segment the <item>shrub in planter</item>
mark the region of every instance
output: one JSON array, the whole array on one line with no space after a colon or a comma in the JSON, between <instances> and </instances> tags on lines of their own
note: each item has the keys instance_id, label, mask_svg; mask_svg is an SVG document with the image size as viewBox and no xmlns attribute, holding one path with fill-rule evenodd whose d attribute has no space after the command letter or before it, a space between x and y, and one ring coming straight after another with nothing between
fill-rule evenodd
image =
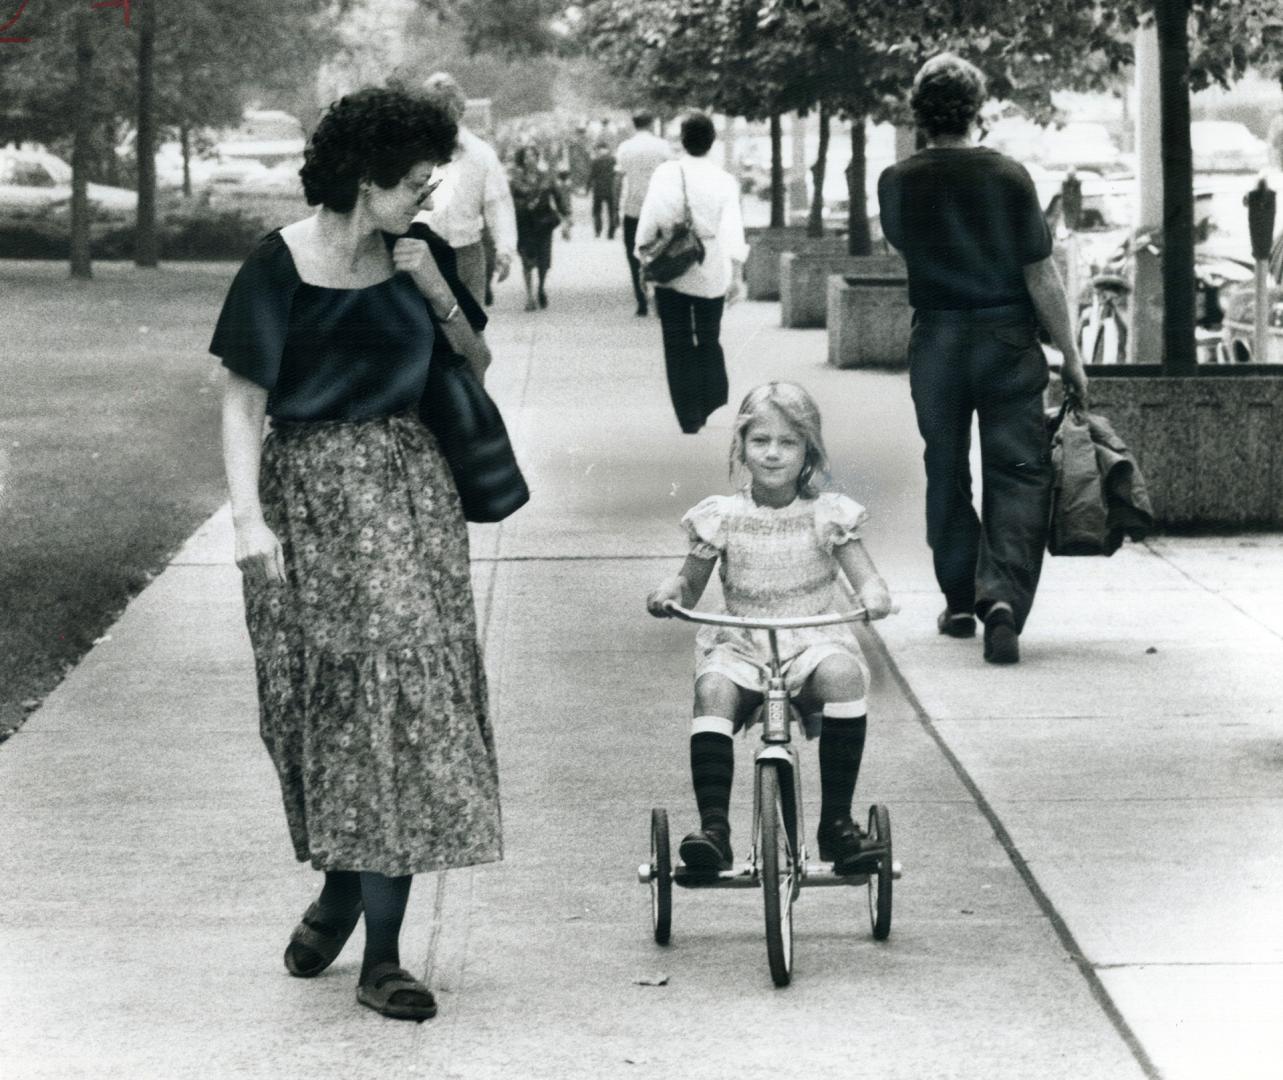
<instances>
[{"instance_id":1,"label":"shrub in planter","mask_svg":"<svg viewBox=\"0 0 1283 1080\"><path fill-rule=\"evenodd\" d=\"M161 257L170 260L238 260L244 258L259 238L275 224L264 221L261 216L233 207L211 208L207 206L176 203L163 210L158 221ZM65 209L28 214L0 221L0 258L45 259L69 259L70 243L69 214ZM134 256L134 222L117 220L92 223L90 245L92 258L102 260L129 260Z\"/></svg>"}]
</instances>

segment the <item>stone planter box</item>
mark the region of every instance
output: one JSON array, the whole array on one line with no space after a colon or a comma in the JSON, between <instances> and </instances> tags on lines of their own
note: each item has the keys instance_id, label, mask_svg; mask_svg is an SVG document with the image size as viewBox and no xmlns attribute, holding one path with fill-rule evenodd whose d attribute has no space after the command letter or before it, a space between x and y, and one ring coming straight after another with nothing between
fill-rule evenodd
<instances>
[{"instance_id":1,"label":"stone planter box","mask_svg":"<svg viewBox=\"0 0 1283 1080\"><path fill-rule=\"evenodd\" d=\"M901 262L897 270L879 272L875 266L861 273L830 275L827 280L828 363L840 368L878 367L907 369L909 336L912 314L908 301L907 278Z\"/></svg>"},{"instance_id":2,"label":"stone planter box","mask_svg":"<svg viewBox=\"0 0 1283 1080\"><path fill-rule=\"evenodd\" d=\"M1157 524L1172 528L1283 527L1283 367L1253 364L1202 368L1197 376L1165 377L1156 365L1089 366L1091 410L1106 417L1136 457L1150 494Z\"/></svg>"},{"instance_id":3,"label":"stone planter box","mask_svg":"<svg viewBox=\"0 0 1283 1080\"><path fill-rule=\"evenodd\" d=\"M746 229L750 250L744 269L747 297L751 300L778 300L780 296L779 273L779 256L785 252L843 254L846 249L845 233L827 233L820 237L807 237L805 227Z\"/></svg>"},{"instance_id":4,"label":"stone planter box","mask_svg":"<svg viewBox=\"0 0 1283 1080\"><path fill-rule=\"evenodd\" d=\"M872 274L876 276L893 275L904 276L905 270L903 260L896 254L877 256L852 256L844 254L786 252L780 256L779 282L780 286L781 326L788 328L823 328L827 325L828 278L832 275Z\"/></svg>"}]
</instances>

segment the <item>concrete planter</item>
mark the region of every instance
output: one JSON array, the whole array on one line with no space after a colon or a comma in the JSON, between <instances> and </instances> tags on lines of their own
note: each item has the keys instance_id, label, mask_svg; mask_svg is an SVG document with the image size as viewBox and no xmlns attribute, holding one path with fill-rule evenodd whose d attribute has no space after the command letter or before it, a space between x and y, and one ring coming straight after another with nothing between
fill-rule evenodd
<instances>
[{"instance_id":1,"label":"concrete planter","mask_svg":"<svg viewBox=\"0 0 1283 1080\"><path fill-rule=\"evenodd\" d=\"M908 300L907 279L903 263L895 256L895 263L888 265L888 257L871 257L862 261L870 265L855 273L830 275L827 280L828 362L839 368L877 367L906 368L908 363L908 346L912 315Z\"/></svg>"},{"instance_id":2,"label":"concrete planter","mask_svg":"<svg viewBox=\"0 0 1283 1080\"><path fill-rule=\"evenodd\" d=\"M843 254L846 249L845 233L827 233L820 237L807 237L805 228L797 227L749 229L745 233L751 247L744 271L748 300L778 300L780 296L779 273L779 257L783 252Z\"/></svg>"},{"instance_id":3,"label":"concrete planter","mask_svg":"<svg viewBox=\"0 0 1283 1080\"><path fill-rule=\"evenodd\" d=\"M786 252L780 256L779 277L782 327L791 328L825 327L827 323L828 279L831 275L873 274L878 275L905 275L904 261L897 255L873 256L852 256L844 254Z\"/></svg>"},{"instance_id":4,"label":"concrete planter","mask_svg":"<svg viewBox=\"0 0 1283 1080\"><path fill-rule=\"evenodd\" d=\"M1124 366L1089 366L1091 410L1104 415L1136 456L1150 494L1157 523L1167 528L1283 527L1283 369L1259 365L1201 369L1199 375L1179 378L1155 374L1154 367L1135 365L1130 371Z\"/></svg>"}]
</instances>

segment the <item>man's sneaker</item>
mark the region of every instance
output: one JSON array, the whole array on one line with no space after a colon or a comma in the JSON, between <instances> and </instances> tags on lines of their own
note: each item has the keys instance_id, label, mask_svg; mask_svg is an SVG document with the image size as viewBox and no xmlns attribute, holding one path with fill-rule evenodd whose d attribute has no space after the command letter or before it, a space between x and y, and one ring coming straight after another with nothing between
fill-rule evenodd
<instances>
[{"instance_id":1,"label":"man's sneaker","mask_svg":"<svg viewBox=\"0 0 1283 1080\"><path fill-rule=\"evenodd\" d=\"M733 865L732 849L729 843L729 833L716 829L701 829L687 835L681 842L679 848L679 858L689 871L700 873L711 873L731 869Z\"/></svg>"},{"instance_id":2,"label":"man's sneaker","mask_svg":"<svg viewBox=\"0 0 1283 1080\"><path fill-rule=\"evenodd\" d=\"M973 638L976 631L976 621L974 615L969 612L955 612L946 607L938 617L937 624L939 633L958 638Z\"/></svg>"},{"instance_id":3,"label":"man's sneaker","mask_svg":"<svg viewBox=\"0 0 1283 1080\"><path fill-rule=\"evenodd\" d=\"M820 861L832 862L835 874L849 873L859 860L862 850L862 832L849 816L835 822L821 823L817 830L817 844Z\"/></svg>"},{"instance_id":4,"label":"man's sneaker","mask_svg":"<svg viewBox=\"0 0 1283 1080\"><path fill-rule=\"evenodd\" d=\"M994 664L1013 664L1019 661L1018 635L1014 625L1013 613L1006 607L993 607L985 617L984 644L984 660Z\"/></svg>"}]
</instances>

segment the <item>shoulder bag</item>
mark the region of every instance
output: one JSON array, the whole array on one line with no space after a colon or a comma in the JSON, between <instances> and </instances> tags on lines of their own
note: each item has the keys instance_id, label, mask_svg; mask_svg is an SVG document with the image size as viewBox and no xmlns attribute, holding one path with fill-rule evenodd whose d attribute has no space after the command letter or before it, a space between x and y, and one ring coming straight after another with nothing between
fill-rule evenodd
<instances>
[{"instance_id":1,"label":"shoulder bag","mask_svg":"<svg viewBox=\"0 0 1283 1080\"><path fill-rule=\"evenodd\" d=\"M420 420L431 430L452 473L466 520L478 523L499 522L527 503L531 495L518 465L500 412L474 373L466 358L452 351L441 350L431 360L427 382L418 409Z\"/></svg>"},{"instance_id":2,"label":"shoulder bag","mask_svg":"<svg viewBox=\"0 0 1283 1080\"><path fill-rule=\"evenodd\" d=\"M653 240L639 248L638 253L644 279L658 284L665 284L677 278L692 266L703 262L705 255L704 245L695 230L686 188L684 172L679 166L682 181L683 201L683 219L674 225L666 236L661 233Z\"/></svg>"}]
</instances>

